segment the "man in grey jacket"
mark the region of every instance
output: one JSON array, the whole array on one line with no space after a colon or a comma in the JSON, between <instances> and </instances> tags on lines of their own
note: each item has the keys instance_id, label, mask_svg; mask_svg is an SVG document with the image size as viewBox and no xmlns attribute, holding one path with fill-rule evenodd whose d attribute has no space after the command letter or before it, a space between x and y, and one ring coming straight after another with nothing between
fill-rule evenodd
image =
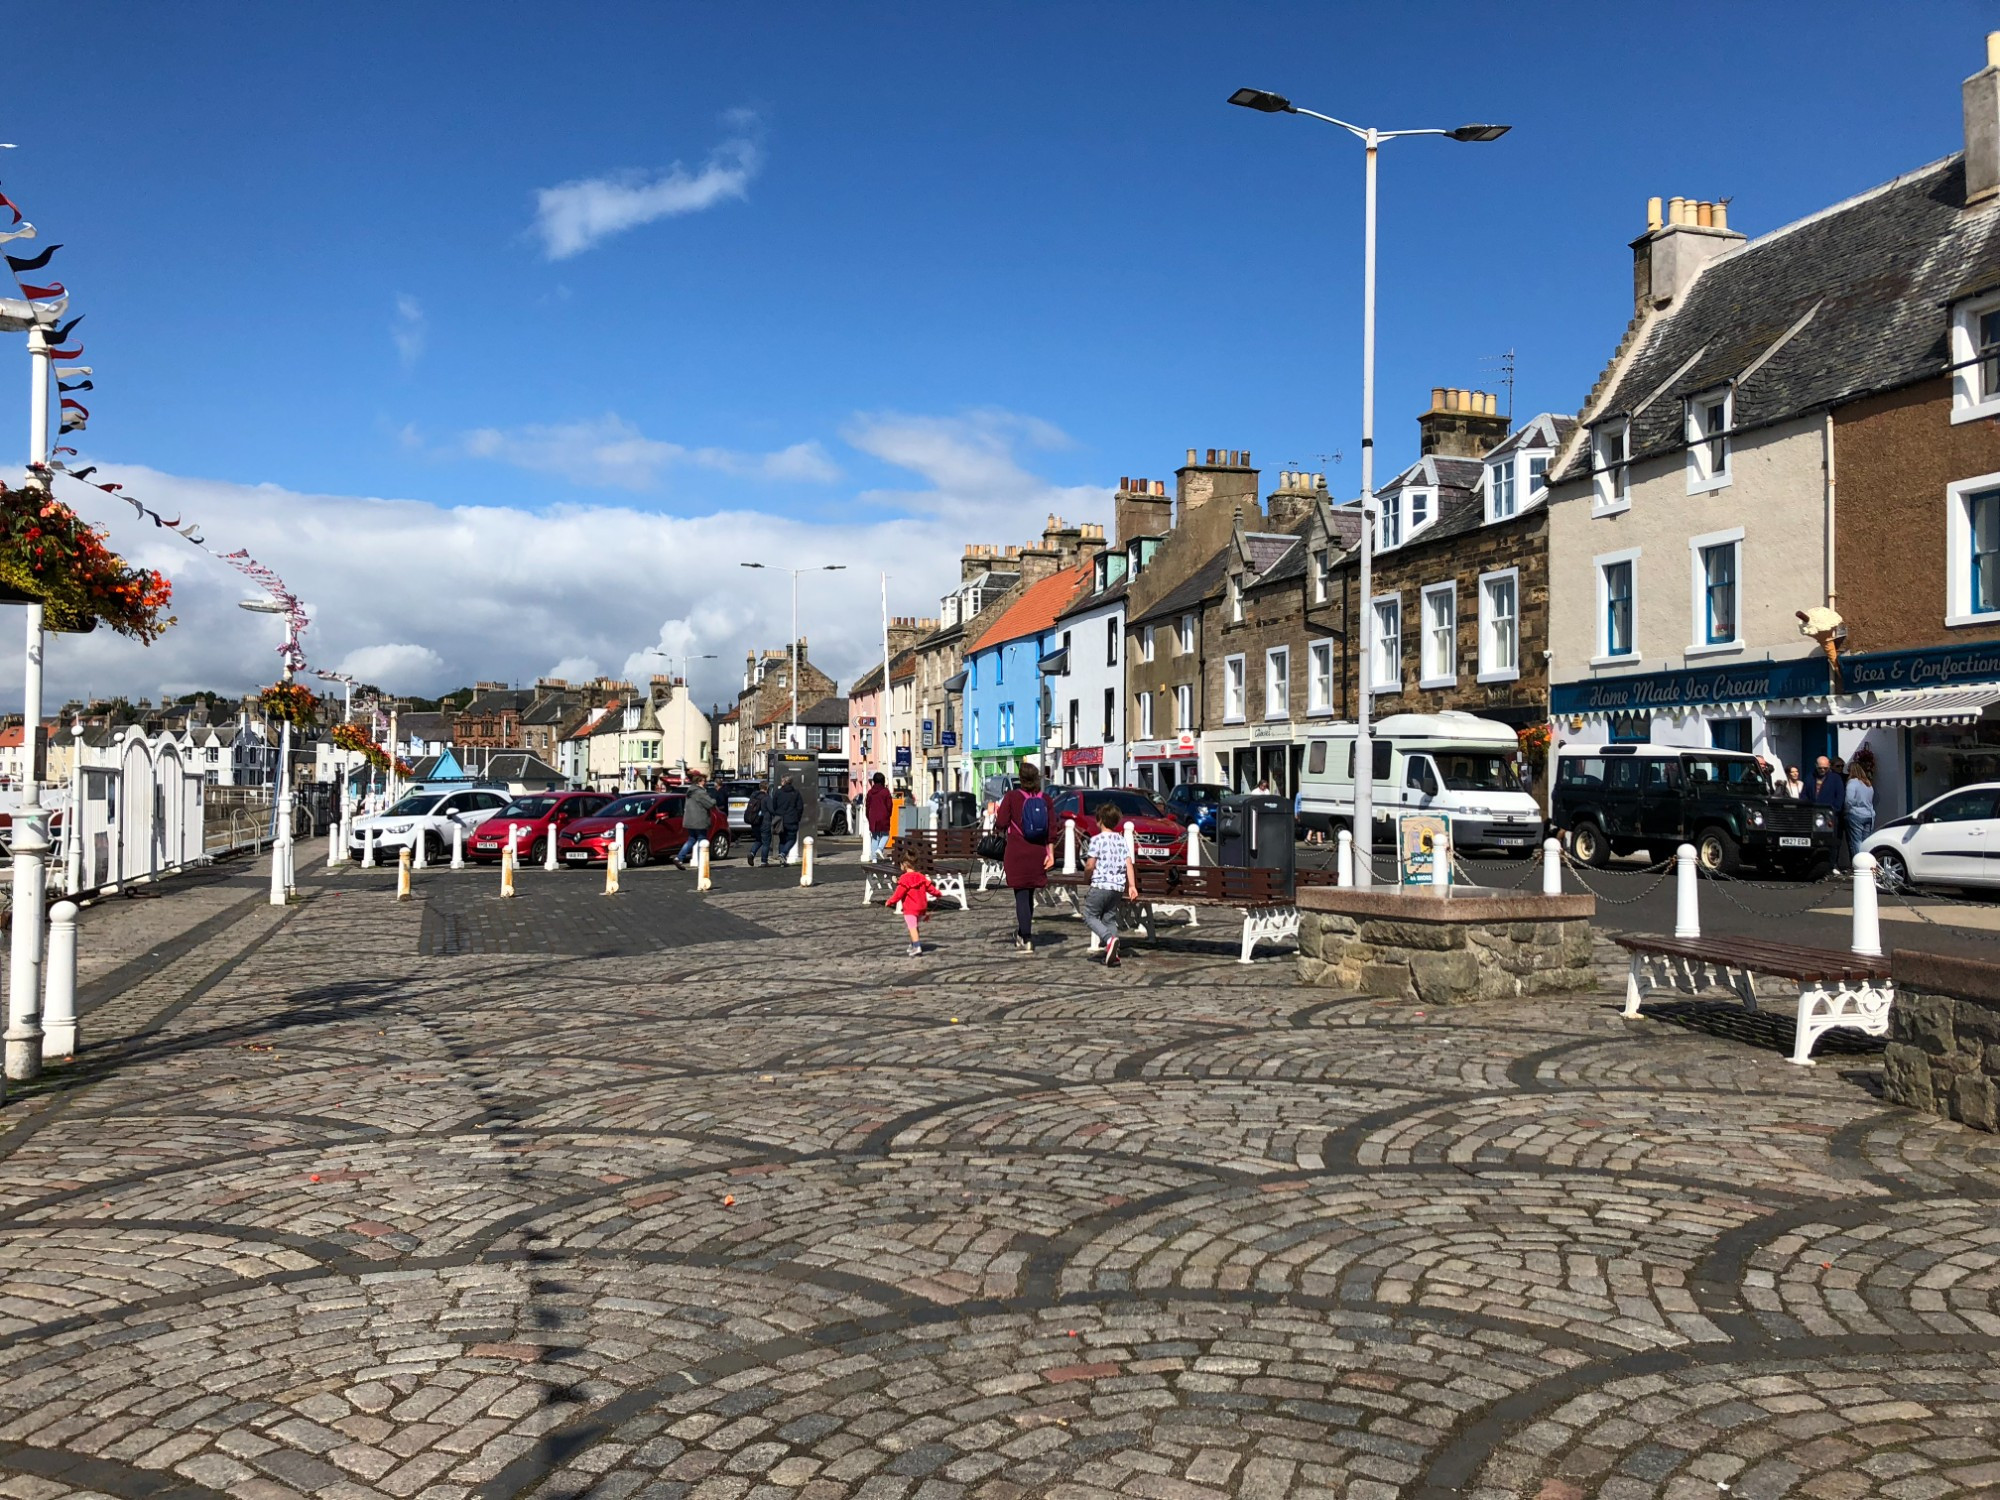
<instances>
[{"instance_id":1,"label":"man in grey jacket","mask_svg":"<svg viewBox=\"0 0 2000 1500\"><path fill-rule=\"evenodd\" d=\"M692 773L691 782L684 801L683 822L686 839L676 859L677 866L685 869L700 845L709 839L712 818L717 808L717 803L698 773Z\"/></svg>"}]
</instances>

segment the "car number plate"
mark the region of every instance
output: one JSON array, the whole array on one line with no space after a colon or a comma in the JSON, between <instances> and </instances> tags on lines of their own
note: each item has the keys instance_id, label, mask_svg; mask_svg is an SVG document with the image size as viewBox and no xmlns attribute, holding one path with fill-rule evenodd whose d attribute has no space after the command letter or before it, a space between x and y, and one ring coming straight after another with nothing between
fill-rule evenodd
<instances>
[{"instance_id":1,"label":"car number plate","mask_svg":"<svg viewBox=\"0 0 2000 1500\"><path fill-rule=\"evenodd\" d=\"M587 851L576 850L567 852L564 857L569 861L578 862L583 862L588 860L590 856Z\"/></svg>"},{"instance_id":2,"label":"car number plate","mask_svg":"<svg viewBox=\"0 0 2000 1500\"><path fill-rule=\"evenodd\" d=\"M1808 837L1798 836L1781 836L1778 840L1779 847L1796 848L1811 848L1811 841Z\"/></svg>"},{"instance_id":3,"label":"car number plate","mask_svg":"<svg viewBox=\"0 0 2000 1500\"><path fill-rule=\"evenodd\" d=\"M1514 836L1503 836L1494 837L1493 842L1500 845L1523 845L1529 842L1526 838Z\"/></svg>"},{"instance_id":4,"label":"car number plate","mask_svg":"<svg viewBox=\"0 0 2000 1500\"><path fill-rule=\"evenodd\" d=\"M499 847L497 841L487 840L477 842L476 847L483 850L491 850Z\"/></svg>"}]
</instances>

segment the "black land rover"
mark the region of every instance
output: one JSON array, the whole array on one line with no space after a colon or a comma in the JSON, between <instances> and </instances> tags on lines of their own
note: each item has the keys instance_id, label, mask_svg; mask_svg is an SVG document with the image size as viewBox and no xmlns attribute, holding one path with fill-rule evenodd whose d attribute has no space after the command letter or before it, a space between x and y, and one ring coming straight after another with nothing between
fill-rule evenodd
<instances>
[{"instance_id":1,"label":"black land rover","mask_svg":"<svg viewBox=\"0 0 2000 1500\"><path fill-rule=\"evenodd\" d=\"M1552 790L1552 822L1580 862L1600 866L1612 855L1644 849L1655 859L1664 859L1681 843L1693 844L1705 871L1732 875L1747 864L1796 876L1818 875L1833 861L1836 833L1832 812L1775 793L1764 767L1750 754L1638 744L1560 747Z\"/></svg>"}]
</instances>

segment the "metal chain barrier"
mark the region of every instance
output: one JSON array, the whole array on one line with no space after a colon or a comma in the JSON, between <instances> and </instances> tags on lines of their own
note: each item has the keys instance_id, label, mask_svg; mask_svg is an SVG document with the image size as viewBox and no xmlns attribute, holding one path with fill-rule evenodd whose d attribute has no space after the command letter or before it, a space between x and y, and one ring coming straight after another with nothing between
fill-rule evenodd
<instances>
[{"instance_id":1,"label":"metal chain barrier","mask_svg":"<svg viewBox=\"0 0 2000 1500\"><path fill-rule=\"evenodd\" d=\"M1644 874L1658 870L1655 878L1642 890L1633 896L1625 898L1612 897L1600 891L1584 878L1580 871L1589 867L1565 860L1577 881L1602 904L1617 906L1633 905L1650 895L1673 874L1674 861L1668 860L1657 866L1649 866L1635 873Z\"/></svg>"},{"instance_id":2,"label":"metal chain barrier","mask_svg":"<svg viewBox=\"0 0 2000 1500\"><path fill-rule=\"evenodd\" d=\"M1940 922L1931 917L1920 908L1910 903L1906 892L1892 888L1883 888L1883 893L1922 922L1932 927L1990 942L2000 942L2000 932L1962 927L1956 924ZM1938 897L1932 897L1947 905L1969 907L1987 905L1984 903Z\"/></svg>"}]
</instances>

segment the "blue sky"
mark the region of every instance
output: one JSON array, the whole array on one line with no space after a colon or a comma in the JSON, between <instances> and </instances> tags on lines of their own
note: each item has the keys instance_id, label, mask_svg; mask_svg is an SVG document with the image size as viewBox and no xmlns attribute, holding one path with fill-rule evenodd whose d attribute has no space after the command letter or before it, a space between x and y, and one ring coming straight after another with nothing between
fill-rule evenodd
<instances>
[{"instance_id":1,"label":"blue sky","mask_svg":"<svg viewBox=\"0 0 2000 1500\"><path fill-rule=\"evenodd\" d=\"M1732 224L1755 235L1958 148L1958 82L1980 64L1991 7L1946 1L1888 12L1878 6L1633 6L1063 5L470 6L91 5L64 14L75 96L43 116L12 94L0 173L59 254L97 380L85 452L217 517L316 603L321 661L360 658L410 690L587 665L622 671L647 643L728 657L784 633L780 591L744 595L741 556L853 559L820 627L843 677L865 661L866 564L888 553L897 611L932 608L963 540L1019 540L1042 509L1090 509L1121 473L1168 477L1186 446L1250 448L1263 468L1326 467L1342 493L1357 483L1361 155L1341 131L1223 105L1246 82L1385 128L1501 119L1516 128L1497 145L1399 141L1384 152L1379 417L1385 474L1412 456L1415 417L1433 384L1494 387L1496 355L1516 350L1519 412L1578 407L1629 310L1629 251L1650 194L1732 198ZM58 689L250 683L267 670L222 615L230 585L183 552L184 625L153 651L95 640L50 665ZM500 552L538 592L515 632L501 609L470 635L452 603ZM619 602L542 575L591 572L593 527L608 545L654 550L649 569L616 575ZM434 581L396 547L442 552ZM365 496L414 505L372 519ZM697 687L724 688L721 665L698 668Z\"/></svg>"}]
</instances>

